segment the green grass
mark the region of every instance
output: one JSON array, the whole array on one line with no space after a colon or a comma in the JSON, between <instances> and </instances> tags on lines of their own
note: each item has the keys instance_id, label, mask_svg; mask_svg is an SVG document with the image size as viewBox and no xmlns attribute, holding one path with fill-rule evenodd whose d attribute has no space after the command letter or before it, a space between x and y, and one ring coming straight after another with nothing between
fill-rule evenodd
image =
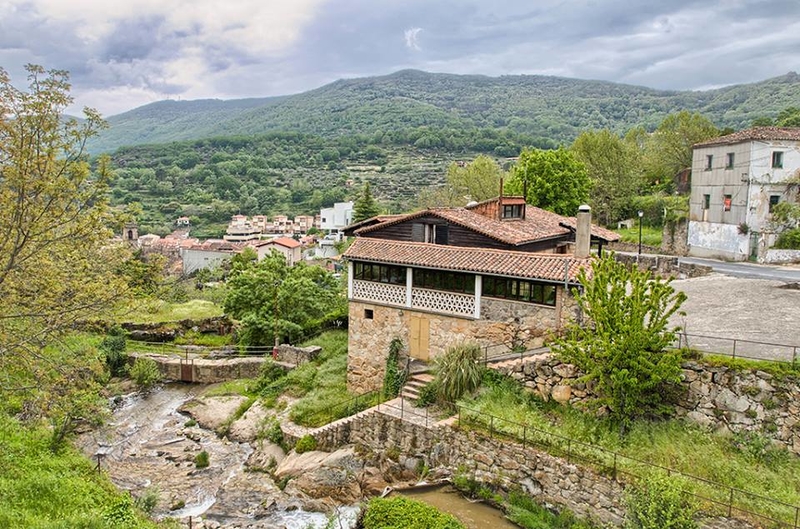
<instances>
[{"instance_id":1,"label":"green grass","mask_svg":"<svg viewBox=\"0 0 800 529\"><path fill-rule=\"evenodd\" d=\"M142 529L159 527L134 511L129 500L110 483L103 473L96 472L91 462L69 446L57 454L50 452L48 443L49 435L45 430L28 429L6 416L0 414L0 505L0 527L23 529L62 529L73 528L96 529L115 527L130 529ZM110 523L112 518L133 520L123 524Z\"/></svg>"},{"instance_id":2,"label":"green grass","mask_svg":"<svg viewBox=\"0 0 800 529\"><path fill-rule=\"evenodd\" d=\"M453 516L442 512L434 507L423 502L399 496L387 498L373 498L368 504L363 519L363 529L391 529L395 528L414 529L464 529L463 525Z\"/></svg>"},{"instance_id":3,"label":"green grass","mask_svg":"<svg viewBox=\"0 0 800 529\"><path fill-rule=\"evenodd\" d=\"M774 499L792 505L800 505L800 459L783 449L774 448L759 434L723 437L678 420L662 422L637 422L626 438L620 437L617 429L606 420L578 410L553 404L544 404L511 380L487 386L477 397L460 402L466 407L527 427L524 434L528 442L534 442L557 455L566 455L568 450L574 460L580 461L608 473L613 466L613 455L579 445L575 440L609 450L640 461L671 468L680 472ZM734 504L780 520L794 521L795 510L778 506L773 503L735 494ZM730 489L706 485L690 480L693 492L727 503ZM617 469L641 476L655 471L652 467L619 457ZM494 431L523 439L522 427L495 418L493 422ZM461 409L461 419L476 420L478 429L486 430L489 418L475 416ZM573 439L572 443L559 439L556 435ZM538 433L529 427L546 433Z\"/></svg>"},{"instance_id":4,"label":"green grass","mask_svg":"<svg viewBox=\"0 0 800 529\"><path fill-rule=\"evenodd\" d=\"M347 331L338 330L326 332L300 345L318 345L322 347L322 352L316 360L300 365L286 375L280 375L277 370L254 382L251 390L259 393L267 405L274 404L277 397L283 394L299 399L292 407L289 419L298 424L313 427L322 425L331 420L350 415L378 401L366 400L351 401L356 395L348 392L346 385L347 359ZM267 363L266 371L271 369Z\"/></svg>"},{"instance_id":5,"label":"green grass","mask_svg":"<svg viewBox=\"0 0 800 529\"><path fill-rule=\"evenodd\" d=\"M131 310L124 310L119 317L120 321L136 323L167 323L190 319L197 320L221 316L223 311L221 306L210 301L199 299L195 299L182 303L173 303L153 299L143 300Z\"/></svg>"},{"instance_id":6,"label":"green grass","mask_svg":"<svg viewBox=\"0 0 800 529\"><path fill-rule=\"evenodd\" d=\"M689 358L699 359L702 364L714 367L727 367L734 370L741 371L751 371L760 370L782 379L788 377L792 377L796 378L800 377L800 360L793 362L788 362L734 358L730 356L709 354L696 351L691 351L690 353L686 353Z\"/></svg>"},{"instance_id":7,"label":"green grass","mask_svg":"<svg viewBox=\"0 0 800 529\"><path fill-rule=\"evenodd\" d=\"M237 395L249 397L254 395L252 388L252 379L235 379L233 380L227 381L212 385L203 394L204 397L212 397Z\"/></svg>"},{"instance_id":8,"label":"green grass","mask_svg":"<svg viewBox=\"0 0 800 529\"><path fill-rule=\"evenodd\" d=\"M643 226L642 229L642 243L649 246L660 247L662 240L662 228ZM639 227L635 227L629 229L625 228L614 230L620 234L622 242L638 244L639 240Z\"/></svg>"},{"instance_id":9,"label":"green grass","mask_svg":"<svg viewBox=\"0 0 800 529\"><path fill-rule=\"evenodd\" d=\"M221 335L210 333L202 333L191 330L185 332L182 336L178 336L173 342L177 345L194 345L215 348L232 345L234 336L231 334Z\"/></svg>"}]
</instances>

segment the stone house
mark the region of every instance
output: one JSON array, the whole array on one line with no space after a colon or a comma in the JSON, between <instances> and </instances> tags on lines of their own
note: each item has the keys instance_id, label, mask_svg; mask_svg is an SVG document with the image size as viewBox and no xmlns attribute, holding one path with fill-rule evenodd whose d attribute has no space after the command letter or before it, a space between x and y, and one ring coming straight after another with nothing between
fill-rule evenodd
<instances>
[{"instance_id":1,"label":"stone house","mask_svg":"<svg viewBox=\"0 0 800 529\"><path fill-rule=\"evenodd\" d=\"M800 182L800 128L758 127L741 131L694 145L693 154L688 233L689 255L701 257L712 257L739 261L749 259L766 260L767 251L775 242L777 235L771 223L771 210L777 204L784 201L798 202L798 186Z\"/></svg>"},{"instance_id":2,"label":"stone house","mask_svg":"<svg viewBox=\"0 0 800 529\"><path fill-rule=\"evenodd\" d=\"M575 314L575 303L569 290L576 286L579 271L589 265L591 243L599 248L619 238L616 233L592 225L588 206L583 206L577 218L565 217L527 205L521 197L501 197L460 208L435 208L393 218L354 230L355 240L347 251L349 315L348 389L361 392L381 387L389 345L392 339L398 338L406 345L411 358L427 361L444 352L448 347L466 341L507 351L515 345L537 346L550 336L559 332Z\"/></svg>"}]
</instances>

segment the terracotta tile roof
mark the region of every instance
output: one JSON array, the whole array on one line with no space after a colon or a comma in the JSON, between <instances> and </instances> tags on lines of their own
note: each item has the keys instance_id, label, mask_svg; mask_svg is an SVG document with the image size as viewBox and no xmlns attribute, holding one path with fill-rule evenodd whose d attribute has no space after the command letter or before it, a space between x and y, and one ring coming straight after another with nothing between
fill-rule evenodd
<instances>
[{"instance_id":1,"label":"terracotta tile roof","mask_svg":"<svg viewBox=\"0 0 800 529\"><path fill-rule=\"evenodd\" d=\"M490 218L472 211L476 206L452 208L432 208L401 216L376 224L355 230L355 235L363 235L396 224L426 216L435 216L477 232L506 244L518 246L537 241L568 235L575 227L575 217L565 217L543 209L526 205L526 219L502 220ZM607 241L616 241L620 236L614 232L592 225L592 235ZM486 204L490 200L479 204Z\"/></svg>"},{"instance_id":2,"label":"terracotta tile roof","mask_svg":"<svg viewBox=\"0 0 800 529\"><path fill-rule=\"evenodd\" d=\"M694 144L694 148L717 145L734 144L749 141L757 140L772 141L786 140L793 141L800 141L800 127L755 127L712 139L707 141Z\"/></svg>"},{"instance_id":3,"label":"terracotta tile roof","mask_svg":"<svg viewBox=\"0 0 800 529\"><path fill-rule=\"evenodd\" d=\"M470 248L422 243L415 243L358 237L344 254L345 258L353 260L448 270L560 282L564 282L566 270L570 283L575 283L581 268L589 270L591 259L577 259L570 255L537 253L479 248Z\"/></svg>"},{"instance_id":4,"label":"terracotta tile roof","mask_svg":"<svg viewBox=\"0 0 800 529\"><path fill-rule=\"evenodd\" d=\"M301 246L301 243L297 241L292 238L286 237L281 237L273 239L271 242L291 249Z\"/></svg>"}]
</instances>

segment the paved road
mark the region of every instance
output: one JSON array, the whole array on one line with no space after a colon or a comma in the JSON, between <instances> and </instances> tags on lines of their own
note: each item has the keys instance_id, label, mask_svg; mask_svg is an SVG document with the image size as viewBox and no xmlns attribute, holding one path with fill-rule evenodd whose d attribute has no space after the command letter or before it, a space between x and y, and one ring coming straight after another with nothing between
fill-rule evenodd
<instances>
[{"instance_id":1,"label":"paved road","mask_svg":"<svg viewBox=\"0 0 800 529\"><path fill-rule=\"evenodd\" d=\"M800 268L789 266L763 265L759 264L736 262L728 262L708 259L689 257L681 257L680 262L710 266L716 272L735 277L754 279L774 280L788 282L800 282Z\"/></svg>"}]
</instances>

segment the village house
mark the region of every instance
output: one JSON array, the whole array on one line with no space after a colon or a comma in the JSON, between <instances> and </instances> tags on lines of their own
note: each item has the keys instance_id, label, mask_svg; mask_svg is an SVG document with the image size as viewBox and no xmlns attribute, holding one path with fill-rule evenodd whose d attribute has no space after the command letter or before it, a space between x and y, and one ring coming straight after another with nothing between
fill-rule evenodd
<instances>
[{"instance_id":1,"label":"village house","mask_svg":"<svg viewBox=\"0 0 800 529\"><path fill-rule=\"evenodd\" d=\"M242 245L224 240L214 239L210 239L200 244L195 244L181 249L181 255L183 263L182 269L184 275L188 275L199 270L217 267L237 253L241 250Z\"/></svg>"},{"instance_id":2,"label":"village house","mask_svg":"<svg viewBox=\"0 0 800 529\"><path fill-rule=\"evenodd\" d=\"M763 262L769 261L767 254L777 238L777 233L771 222L771 210L779 203L785 201L798 202L798 186L800 182L800 128L758 127L741 131L697 144L693 148L692 176L688 231L689 255L736 260L757 259Z\"/></svg>"},{"instance_id":3,"label":"village house","mask_svg":"<svg viewBox=\"0 0 800 529\"><path fill-rule=\"evenodd\" d=\"M282 254L285 258L289 266L293 266L302 260L302 244L294 239L287 237L279 237L271 240L260 241L256 243L250 243L249 245L256 249L259 261L272 251L274 250Z\"/></svg>"},{"instance_id":4,"label":"village house","mask_svg":"<svg viewBox=\"0 0 800 529\"><path fill-rule=\"evenodd\" d=\"M241 242L260 239L261 234L261 230L250 221L243 215L234 215L226 230L226 234L223 237L225 241L232 242Z\"/></svg>"},{"instance_id":5,"label":"village house","mask_svg":"<svg viewBox=\"0 0 800 529\"><path fill-rule=\"evenodd\" d=\"M578 285L578 272L590 263L590 247L593 243L600 251L606 243L619 240L616 233L592 225L589 207L584 205L576 218L565 217L527 205L522 197L501 197L460 208L435 208L392 218L382 222L366 222L352 232L357 237L347 251L349 314L348 389L359 393L381 387L390 342L397 337L405 344L411 358L427 362L458 342L473 341L483 346L499 346L507 351L518 344L530 347L541 345L546 338L560 331L574 315L576 304L568 290Z\"/></svg>"}]
</instances>

